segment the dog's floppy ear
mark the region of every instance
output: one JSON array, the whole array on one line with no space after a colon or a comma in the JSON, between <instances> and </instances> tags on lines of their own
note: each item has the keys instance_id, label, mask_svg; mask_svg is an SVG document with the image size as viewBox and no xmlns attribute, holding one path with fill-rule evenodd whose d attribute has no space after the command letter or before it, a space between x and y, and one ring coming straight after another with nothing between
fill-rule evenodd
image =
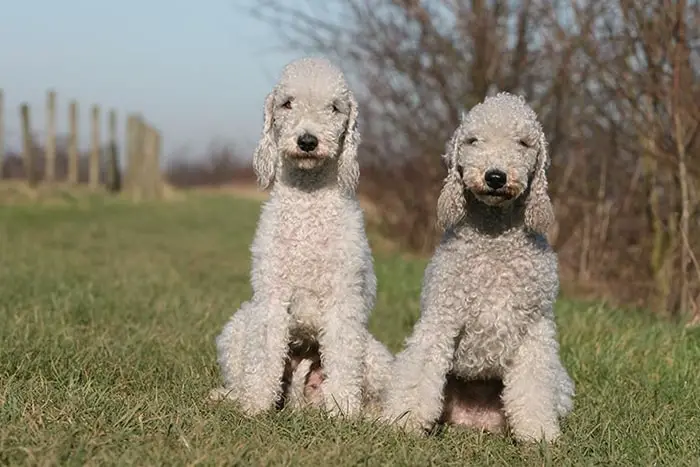
<instances>
[{"instance_id":1,"label":"dog's floppy ear","mask_svg":"<svg viewBox=\"0 0 700 467\"><path fill-rule=\"evenodd\" d=\"M547 231L554 221L554 212L552 203L548 194L548 187L546 173L550 163L547 148L547 142L543 131L541 129L538 141L539 150L532 179L530 183L529 193L526 203L524 217L526 227L545 236Z\"/></svg>"},{"instance_id":2,"label":"dog's floppy ear","mask_svg":"<svg viewBox=\"0 0 700 467\"><path fill-rule=\"evenodd\" d=\"M274 90L267 95L265 100L264 111L264 122L262 134L254 153L253 158L253 167L257 177L258 183L262 189L266 189L274 180L277 166L277 147L273 133L274 107L275 103L274 100L275 92Z\"/></svg>"},{"instance_id":3,"label":"dog's floppy ear","mask_svg":"<svg viewBox=\"0 0 700 467\"><path fill-rule=\"evenodd\" d=\"M343 139L341 152L338 159L338 182L341 189L349 193L354 193L357 189L360 174L359 167L359 162L357 156L358 147L360 143L360 134L358 128L358 105L352 93L348 90L349 108L349 112Z\"/></svg>"},{"instance_id":4,"label":"dog's floppy ear","mask_svg":"<svg viewBox=\"0 0 700 467\"><path fill-rule=\"evenodd\" d=\"M466 202L463 181L458 171L457 162L462 140L461 129L458 129L447 144L446 153L442 157L447 167L448 173L439 196L437 204L437 221L440 228L445 230L457 224L466 214Z\"/></svg>"}]
</instances>

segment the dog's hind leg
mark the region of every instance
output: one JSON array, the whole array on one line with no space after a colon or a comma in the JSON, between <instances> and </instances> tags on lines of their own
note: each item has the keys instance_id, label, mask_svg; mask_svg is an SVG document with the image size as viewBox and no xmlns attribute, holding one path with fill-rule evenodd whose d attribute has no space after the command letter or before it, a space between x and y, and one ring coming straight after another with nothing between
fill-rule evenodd
<instances>
[{"instance_id":1,"label":"dog's hind leg","mask_svg":"<svg viewBox=\"0 0 700 467\"><path fill-rule=\"evenodd\" d=\"M252 308L250 302L244 302L225 325L221 333L216 337L217 359L223 379L223 386L213 389L208 397L213 400L237 400L240 389L240 385L244 362L243 350L245 338L245 324L250 318Z\"/></svg>"}]
</instances>

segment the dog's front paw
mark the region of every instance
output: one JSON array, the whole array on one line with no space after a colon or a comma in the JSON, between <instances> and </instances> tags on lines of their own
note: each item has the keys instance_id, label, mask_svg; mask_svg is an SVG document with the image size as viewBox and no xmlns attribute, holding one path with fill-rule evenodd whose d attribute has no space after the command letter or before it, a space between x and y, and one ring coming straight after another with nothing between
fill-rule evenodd
<instances>
[{"instance_id":1,"label":"dog's front paw","mask_svg":"<svg viewBox=\"0 0 700 467\"><path fill-rule=\"evenodd\" d=\"M240 399L239 404L242 412L249 417L253 417L266 411L272 407L266 404L257 403L254 401L249 400L245 401Z\"/></svg>"},{"instance_id":2,"label":"dog's front paw","mask_svg":"<svg viewBox=\"0 0 700 467\"><path fill-rule=\"evenodd\" d=\"M423 437L426 436L431 427L429 423L426 423L410 412L406 411L395 413L384 411L381 417L381 421L393 427L401 430L407 433Z\"/></svg>"},{"instance_id":3,"label":"dog's front paw","mask_svg":"<svg viewBox=\"0 0 700 467\"><path fill-rule=\"evenodd\" d=\"M333 417L342 416L350 418L360 414L361 404L359 399L355 401L355 398L333 397L333 395L325 396L324 394L324 404L326 411Z\"/></svg>"},{"instance_id":4,"label":"dog's front paw","mask_svg":"<svg viewBox=\"0 0 700 467\"><path fill-rule=\"evenodd\" d=\"M360 414L361 408L361 396L348 391L332 391L324 384L321 389L322 393L323 403L326 411L332 416L338 416L353 417Z\"/></svg>"},{"instance_id":5,"label":"dog's front paw","mask_svg":"<svg viewBox=\"0 0 700 467\"><path fill-rule=\"evenodd\" d=\"M525 442L527 443L544 441L549 443L555 442L560 437L561 433L558 423L551 423L547 424L541 424L523 425L516 427L512 427L512 433L515 439L519 442Z\"/></svg>"},{"instance_id":6,"label":"dog's front paw","mask_svg":"<svg viewBox=\"0 0 700 467\"><path fill-rule=\"evenodd\" d=\"M211 401L218 402L226 400L236 400L233 396L233 390L222 386L223 387L218 387L213 389L209 392L208 399Z\"/></svg>"}]
</instances>

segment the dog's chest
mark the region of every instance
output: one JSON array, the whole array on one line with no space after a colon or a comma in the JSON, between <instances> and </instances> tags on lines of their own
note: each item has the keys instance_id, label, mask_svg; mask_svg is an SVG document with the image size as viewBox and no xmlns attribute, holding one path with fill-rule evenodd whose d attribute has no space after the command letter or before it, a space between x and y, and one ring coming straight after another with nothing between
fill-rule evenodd
<instances>
[{"instance_id":1,"label":"dog's chest","mask_svg":"<svg viewBox=\"0 0 700 467\"><path fill-rule=\"evenodd\" d=\"M514 249L512 243L482 245L466 245L459 256L464 261L458 261L459 271L454 277L458 277L461 300L460 318L463 326L456 345L454 365L454 371L463 376L472 378L491 377L500 377L521 344L529 326L542 314L543 308L551 305L551 298L556 294L556 276L548 262L552 260L525 246Z\"/></svg>"},{"instance_id":2,"label":"dog's chest","mask_svg":"<svg viewBox=\"0 0 700 467\"><path fill-rule=\"evenodd\" d=\"M501 377L504 370L520 345L527 328L526 320L514 319L506 313L494 313L490 307L486 311L465 320L465 324L457 340L454 358L454 372L461 376L469 378L482 378Z\"/></svg>"},{"instance_id":3,"label":"dog's chest","mask_svg":"<svg viewBox=\"0 0 700 467\"><path fill-rule=\"evenodd\" d=\"M339 219L331 218L319 219L312 211L295 213L286 215L278 232L276 242L282 248L278 253L280 257L278 261L280 279L293 287L307 288L321 294L323 288L330 285L332 273L342 266L340 242L342 238Z\"/></svg>"},{"instance_id":4,"label":"dog's chest","mask_svg":"<svg viewBox=\"0 0 700 467\"><path fill-rule=\"evenodd\" d=\"M282 300L289 301L289 311L296 326L317 330L321 326L318 321L321 317L329 299L346 293L347 283L364 282L362 266L364 259L361 253L364 247L361 217L344 200L302 198L277 204L266 219L270 234L261 251L261 277L265 277L266 283L274 285Z\"/></svg>"},{"instance_id":5,"label":"dog's chest","mask_svg":"<svg viewBox=\"0 0 700 467\"><path fill-rule=\"evenodd\" d=\"M253 260L251 277L254 293L262 297L274 297L287 305L293 330L301 336L315 335L323 326L326 313L331 306L344 304L360 298L368 309L374 293L372 289L374 281L365 233L362 212L357 201L334 191L316 191L307 193L283 188L274 191L270 200L263 208L252 247ZM369 311L363 309L356 312L363 313Z\"/></svg>"}]
</instances>

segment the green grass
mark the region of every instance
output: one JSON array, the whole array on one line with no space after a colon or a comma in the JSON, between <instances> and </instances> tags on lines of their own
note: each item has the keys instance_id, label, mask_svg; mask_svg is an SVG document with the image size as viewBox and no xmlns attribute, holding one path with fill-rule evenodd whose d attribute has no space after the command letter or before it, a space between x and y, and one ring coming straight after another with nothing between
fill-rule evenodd
<instances>
[{"instance_id":1,"label":"green grass","mask_svg":"<svg viewBox=\"0 0 700 467\"><path fill-rule=\"evenodd\" d=\"M193 195L189 200L173 203L132 205L96 199L76 204L0 206L0 464L279 465L700 465L700 335L640 312L624 312L564 301L557 306L563 358L577 384L576 408L564 426L563 438L555 446L517 446L507 439L451 428L429 439L416 439L371 423L332 420L316 413L275 413L247 420L229 406L207 403L206 394L219 380L215 360L214 337L239 304L248 297L249 246L258 212L257 203L224 197ZM418 298L424 262L375 253L380 296L370 325L375 334L396 352L418 315Z\"/></svg>"}]
</instances>

